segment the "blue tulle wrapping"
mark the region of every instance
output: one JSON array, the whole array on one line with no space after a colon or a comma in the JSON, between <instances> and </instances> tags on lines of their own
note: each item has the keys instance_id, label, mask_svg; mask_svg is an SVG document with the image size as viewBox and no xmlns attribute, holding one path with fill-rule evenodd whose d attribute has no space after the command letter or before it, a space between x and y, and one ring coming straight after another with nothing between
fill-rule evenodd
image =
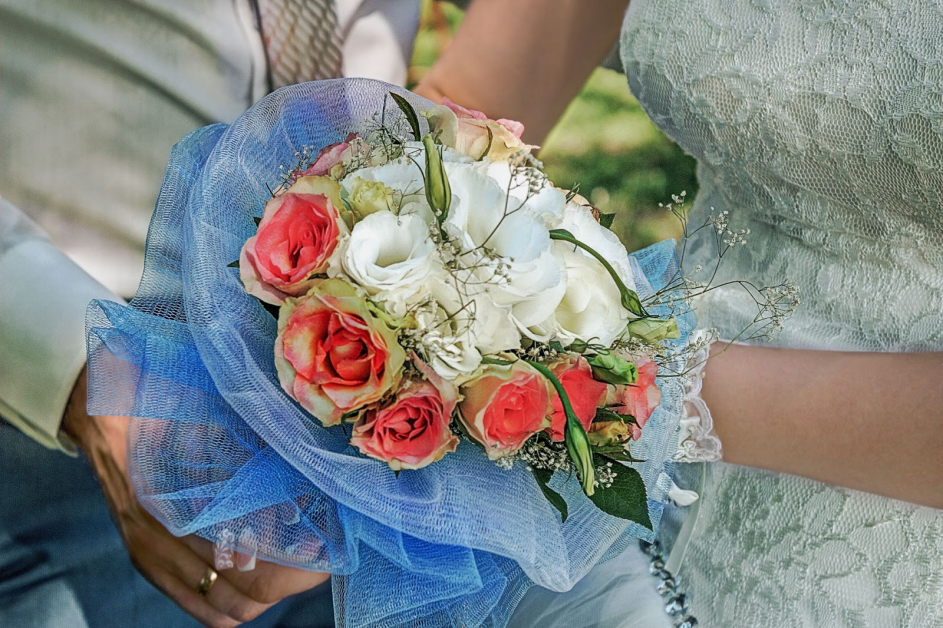
<instances>
[{"instance_id":1,"label":"blue tulle wrapping","mask_svg":"<svg viewBox=\"0 0 943 628\"><path fill-rule=\"evenodd\" d=\"M254 226L282 165L291 166L302 146L321 147L362 129L383 112L387 125L401 116L387 93L394 89L421 110L431 104L398 88L368 80L340 80L304 84L276 91L229 126L215 125L195 131L174 147L148 235L145 271L137 295L128 307L104 301L92 302L88 314L90 413L133 416L129 467L140 502L176 535L195 533L213 541L229 534L245 547L257 547L260 558L307 569L332 572L337 623L348 626L503 626L526 589L534 584L558 591L567 590L596 563L620 552L632 538L653 538L646 528L601 513L583 496L576 481L557 474L551 485L567 499L571 515L564 525L523 465L501 470L470 442L426 469L395 474L383 463L363 457L350 447L345 428L324 429L280 389L274 366L275 319L243 288L233 263ZM679 378L661 379L662 401L632 452L647 462L637 465L648 488L651 520L657 524L666 499L683 392ZM664 242L635 254L641 296L662 286L675 271L674 242ZM679 321L684 344L695 322L690 314Z\"/></svg>"}]
</instances>

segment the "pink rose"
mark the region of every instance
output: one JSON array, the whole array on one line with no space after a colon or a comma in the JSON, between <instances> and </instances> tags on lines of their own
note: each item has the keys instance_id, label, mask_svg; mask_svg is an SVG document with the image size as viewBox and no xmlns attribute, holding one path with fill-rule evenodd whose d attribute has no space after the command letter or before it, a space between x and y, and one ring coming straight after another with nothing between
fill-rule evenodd
<instances>
[{"instance_id":1,"label":"pink rose","mask_svg":"<svg viewBox=\"0 0 943 628\"><path fill-rule=\"evenodd\" d=\"M406 355L392 331L369 311L366 301L351 285L340 279L327 279L302 298L287 298L279 313L278 332L275 343L275 362L282 388L326 426L338 424L346 414L378 401L399 383Z\"/></svg>"},{"instance_id":2,"label":"pink rose","mask_svg":"<svg viewBox=\"0 0 943 628\"><path fill-rule=\"evenodd\" d=\"M442 143L478 161L486 156L495 161L507 160L515 153L521 150L529 150L537 147L523 143L520 139L525 127L519 122L505 119L491 120L482 112L462 107L444 97L442 104L431 108L427 115L433 132L439 131Z\"/></svg>"},{"instance_id":3,"label":"pink rose","mask_svg":"<svg viewBox=\"0 0 943 628\"><path fill-rule=\"evenodd\" d=\"M381 408L368 408L361 416L354 427L351 443L363 453L373 458L387 462L392 470L419 469L439 460L447 453L454 452L459 442L458 437L449 430L450 420L458 399L458 392L455 386L437 375L426 366L423 371L428 379L424 381L407 383L390 403Z\"/></svg>"},{"instance_id":4,"label":"pink rose","mask_svg":"<svg viewBox=\"0 0 943 628\"><path fill-rule=\"evenodd\" d=\"M638 374L637 381L633 384L614 387L613 393L607 401L612 410L621 414L631 415L635 418L637 425L629 425L632 440L640 438L642 429L661 400L661 392L655 382L657 371L657 365L652 361L647 359L636 363Z\"/></svg>"},{"instance_id":5,"label":"pink rose","mask_svg":"<svg viewBox=\"0 0 943 628\"><path fill-rule=\"evenodd\" d=\"M350 133L344 141L331 144L321 149L311 164L302 174L302 176L328 176L336 165L343 163L344 159L350 155L350 150L351 143L358 138L358 133Z\"/></svg>"},{"instance_id":6,"label":"pink rose","mask_svg":"<svg viewBox=\"0 0 943 628\"><path fill-rule=\"evenodd\" d=\"M247 240L240 253L240 276L247 292L268 303L280 306L287 297L303 295L320 280L311 276L323 272L342 235L348 230L340 215L339 185L326 177L302 177L283 194L267 202L256 234Z\"/></svg>"},{"instance_id":7,"label":"pink rose","mask_svg":"<svg viewBox=\"0 0 943 628\"><path fill-rule=\"evenodd\" d=\"M587 361L581 355L557 362L550 370L556 375L567 394L574 412L582 425L588 432L594 419L600 400L607 391L607 384L595 380L592 375L592 370ZM553 441L560 442L564 441L566 418L559 395L553 394L552 399L553 412L550 426L547 430Z\"/></svg>"},{"instance_id":8,"label":"pink rose","mask_svg":"<svg viewBox=\"0 0 943 628\"><path fill-rule=\"evenodd\" d=\"M509 366L487 365L482 375L463 388L464 399L459 405L460 419L471 437L484 446L489 458L493 460L512 454L517 451L530 436L549 426L552 409L550 384L542 375L524 362L518 361Z\"/></svg>"}]
</instances>

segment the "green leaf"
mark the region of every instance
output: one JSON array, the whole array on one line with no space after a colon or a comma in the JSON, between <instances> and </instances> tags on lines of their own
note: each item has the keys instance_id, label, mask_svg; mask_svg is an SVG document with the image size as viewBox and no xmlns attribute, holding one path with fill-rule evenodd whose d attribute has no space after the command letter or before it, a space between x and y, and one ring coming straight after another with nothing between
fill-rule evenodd
<instances>
[{"instance_id":1,"label":"green leaf","mask_svg":"<svg viewBox=\"0 0 943 628\"><path fill-rule=\"evenodd\" d=\"M543 494L550 504L560 512L561 516L561 523L566 522L568 515L568 507L566 502L562 496L548 486L550 480L553 474L552 470L531 468L532 473Z\"/></svg>"},{"instance_id":2,"label":"green leaf","mask_svg":"<svg viewBox=\"0 0 943 628\"><path fill-rule=\"evenodd\" d=\"M602 407L597 409L594 421L604 422L611 421L618 421L625 423L637 424L636 418L629 414L621 414L616 412L610 408Z\"/></svg>"},{"instance_id":3,"label":"green leaf","mask_svg":"<svg viewBox=\"0 0 943 628\"><path fill-rule=\"evenodd\" d=\"M644 460L635 458L628 452L621 448L617 450L601 449L595 449L594 452L613 461L626 462L630 462L641 463L646 461Z\"/></svg>"},{"instance_id":4,"label":"green leaf","mask_svg":"<svg viewBox=\"0 0 943 628\"><path fill-rule=\"evenodd\" d=\"M259 226L262 219L261 217L253 217L253 221L254 221L256 226L258 227Z\"/></svg>"},{"instance_id":5,"label":"green leaf","mask_svg":"<svg viewBox=\"0 0 943 628\"><path fill-rule=\"evenodd\" d=\"M611 229L616 214L612 213L601 213L599 221L600 225L607 229Z\"/></svg>"},{"instance_id":6,"label":"green leaf","mask_svg":"<svg viewBox=\"0 0 943 628\"><path fill-rule=\"evenodd\" d=\"M635 469L622 465L614 466L616 475L611 486L607 488L601 486L589 499L602 511L619 518L635 522L650 530L654 529L648 513L647 495L644 484L640 475ZM593 460L597 466L605 466L608 461L604 456L596 455Z\"/></svg>"},{"instance_id":7,"label":"green leaf","mask_svg":"<svg viewBox=\"0 0 943 628\"><path fill-rule=\"evenodd\" d=\"M239 260L236 260L227 265L227 268L239 268L240 264Z\"/></svg>"},{"instance_id":8,"label":"green leaf","mask_svg":"<svg viewBox=\"0 0 943 628\"><path fill-rule=\"evenodd\" d=\"M417 113L410 103L403 97L396 93L390 92L390 94L406 118L411 128L415 141L421 141L421 132Z\"/></svg>"}]
</instances>

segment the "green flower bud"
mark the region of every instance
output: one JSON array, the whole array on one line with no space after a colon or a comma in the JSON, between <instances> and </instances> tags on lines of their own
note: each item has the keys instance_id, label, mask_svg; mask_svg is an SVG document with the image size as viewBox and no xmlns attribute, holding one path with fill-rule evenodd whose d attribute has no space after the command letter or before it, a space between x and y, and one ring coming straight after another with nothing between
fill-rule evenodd
<instances>
[{"instance_id":1,"label":"green flower bud","mask_svg":"<svg viewBox=\"0 0 943 628\"><path fill-rule=\"evenodd\" d=\"M629 332L632 337L636 337L649 344L654 344L665 339L676 339L680 338L680 334L677 323L674 319L662 319L646 318L631 321L628 326Z\"/></svg>"},{"instance_id":2,"label":"green flower bud","mask_svg":"<svg viewBox=\"0 0 943 628\"><path fill-rule=\"evenodd\" d=\"M587 435L581 424L574 418L567 418L565 433L565 444L570 458L577 470L583 491L588 496L594 495L595 473L592 453Z\"/></svg>"},{"instance_id":3,"label":"green flower bud","mask_svg":"<svg viewBox=\"0 0 943 628\"><path fill-rule=\"evenodd\" d=\"M427 135L423 139L425 150L425 166L426 170L425 191L427 200L435 215L437 222L441 225L447 217L451 202L451 193L450 186L439 151L431 136Z\"/></svg>"},{"instance_id":4,"label":"green flower bud","mask_svg":"<svg viewBox=\"0 0 943 628\"><path fill-rule=\"evenodd\" d=\"M636 365L610 352L596 354L588 359L595 379L614 385L626 385L635 383L638 377L638 373Z\"/></svg>"}]
</instances>

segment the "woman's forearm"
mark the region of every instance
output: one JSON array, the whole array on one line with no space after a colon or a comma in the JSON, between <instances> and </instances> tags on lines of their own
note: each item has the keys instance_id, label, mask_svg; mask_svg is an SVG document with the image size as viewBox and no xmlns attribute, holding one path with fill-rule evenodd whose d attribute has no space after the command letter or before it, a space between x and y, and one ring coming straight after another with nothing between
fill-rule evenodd
<instances>
[{"instance_id":1,"label":"woman's forearm","mask_svg":"<svg viewBox=\"0 0 943 628\"><path fill-rule=\"evenodd\" d=\"M795 475L943 509L943 353L890 354L817 351L736 346L714 356L706 366L703 394L715 420L715 428L723 444L725 461ZM718 352L724 345L714 345Z\"/></svg>"},{"instance_id":2,"label":"woman's forearm","mask_svg":"<svg viewBox=\"0 0 943 628\"><path fill-rule=\"evenodd\" d=\"M628 0L594 0L587 2L571 0L475 0L471 5L453 41L415 91L435 102L446 96L460 105L480 110L493 118L507 118L521 121L525 126L524 141L539 144L578 92L591 72L602 60L617 40Z\"/></svg>"}]
</instances>

